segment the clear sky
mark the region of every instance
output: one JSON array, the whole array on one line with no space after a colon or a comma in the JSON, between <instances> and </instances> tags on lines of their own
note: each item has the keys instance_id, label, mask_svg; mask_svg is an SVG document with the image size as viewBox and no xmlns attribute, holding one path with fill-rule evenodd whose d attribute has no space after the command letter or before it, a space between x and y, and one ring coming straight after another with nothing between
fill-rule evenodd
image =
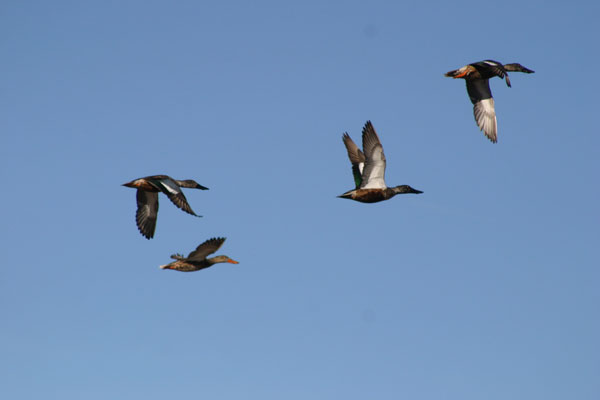
<instances>
[{"instance_id":1,"label":"clear sky","mask_svg":"<svg viewBox=\"0 0 600 400\"><path fill-rule=\"evenodd\" d=\"M600 399L599 144L599 3L550 1L517 2L275 1L5 1L0 5L1 99L0 170L3 184L0 295L0 396L7 399L400 399L423 400ZM350 166L341 138L346 130L358 144L365 120L372 120L385 148L388 186L407 184L425 193L398 196L385 203L363 204L335 197L354 186ZM522 63L536 74L511 73L512 89L496 77L490 82L496 101L500 142L492 145L476 127L463 81L443 77L444 72L485 59ZM120 184L155 173L196 180L210 191L185 190L189 204L202 218L194 218L175 208L162 194L155 239L143 239L135 225L135 191ZM186 254L209 237L228 237L220 252L240 261L189 274L158 269L175 251Z\"/></svg>"}]
</instances>

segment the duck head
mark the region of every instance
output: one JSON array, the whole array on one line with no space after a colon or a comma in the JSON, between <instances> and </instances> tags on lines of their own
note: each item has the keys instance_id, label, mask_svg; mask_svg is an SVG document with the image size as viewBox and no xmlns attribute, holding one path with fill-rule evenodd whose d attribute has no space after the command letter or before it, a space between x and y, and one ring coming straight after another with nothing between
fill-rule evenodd
<instances>
[{"instance_id":1,"label":"duck head","mask_svg":"<svg viewBox=\"0 0 600 400\"><path fill-rule=\"evenodd\" d=\"M196 182L197 181L191 180L179 180L181 181L177 181L178 185L182 187L189 188L193 188L203 190L208 190L208 188L201 185Z\"/></svg>"},{"instance_id":2,"label":"duck head","mask_svg":"<svg viewBox=\"0 0 600 400\"><path fill-rule=\"evenodd\" d=\"M394 194L403 194L407 193L420 194L424 192L417 190L408 185L401 185L391 188L393 190Z\"/></svg>"},{"instance_id":3,"label":"duck head","mask_svg":"<svg viewBox=\"0 0 600 400\"><path fill-rule=\"evenodd\" d=\"M239 262L232 259L227 256L223 255L219 255L221 256L216 256L209 259L211 263L224 263L239 264Z\"/></svg>"}]
</instances>

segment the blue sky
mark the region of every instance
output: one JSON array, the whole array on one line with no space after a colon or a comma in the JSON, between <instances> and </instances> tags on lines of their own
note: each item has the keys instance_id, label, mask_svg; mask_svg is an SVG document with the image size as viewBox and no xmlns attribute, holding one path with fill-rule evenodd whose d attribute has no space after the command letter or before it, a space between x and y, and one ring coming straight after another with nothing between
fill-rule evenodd
<instances>
[{"instance_id":1,"label":"blue sky","mask_svg":"<svg viewBox=\"0 0 600 400\"><path fill-rule=\"evenodd\" d=\"M4 183L0 299L3 326L0 332L0 394L10 399L156 399L173 398L266 399L596 399L600 396L599 248L598 125L598 4L551 2L458 3L446 2L320 2L8 1L0 6L0 49L2 53L0 172ZM425 192L373 205L335 198L354 185L341 134L346 131L358 142L364 121L371 119L385 147L388 185L408 184ZM443 77L444 72L487 58L524 64L536 74L511 73L512 89L496 78L490 82L496 101L500 142L492 144L477 130L463 81ZM196 180L211 190L184 192L200 219L182 213L162 196L155 238L146 241L135 227L135 191L120 184L152 173ZM159 270L173 252L186 253L214 235L228 237L220 252L240 261L191 274Z\"/></svg>"}]
</instances>

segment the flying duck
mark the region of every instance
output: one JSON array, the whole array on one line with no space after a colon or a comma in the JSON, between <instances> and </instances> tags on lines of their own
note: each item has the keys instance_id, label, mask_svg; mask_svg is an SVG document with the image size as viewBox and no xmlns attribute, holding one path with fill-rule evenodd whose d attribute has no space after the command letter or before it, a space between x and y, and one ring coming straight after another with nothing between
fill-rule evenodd
<instances>
[{"instance_id":1,"label":"flying duck","mask_svg":"<svg viewBox=\"0 0 600 400\"><path fill-rule=\"evenodd\" d=\"M122 185L128 187L137 189L136 197L137 201L136 223L141 234L148 239L151 239L154 235L158 210L159 206L158 201L158 193L162 192L179 208L192 215L200 217L191 209L180 187L208 190L208 188L203 186L192 180L177 180L165 175L156 175L137 179Z\"/></svg>"},{"instance_id":2,"label":"flying duck","mask_svg":"<svg viewBox=\"0 0 600 400\"><path fill-rule=\"evenodd\" d=\"M505 64L505 65L493 60L486 60L470 64L459 69L447 72L444 76L455 78L463 78L466 82L467 91L471 101L474 105L474 116L478 126L493 143L497 143L497 123L494 102L489 84L489 79L495 76L505 79L507 86L511 87L510 81L507 71L514 71L526 73L534 73L534 71L524 67L517 63Z\"/></svg>"},{"instance_id":3,"label":"flying duck","mask_svg":"<svg viewBox=\"0 0 600 400\"><path fill-rule=\"evenodd\" d=\"M175 254L170 257L176 261L160 266L161 269L170 269L185 272L191 272L203 269L208 268L217 263L226 263L239 264L239 262L232 259L227 256L223 255L207 258L208 255L217 251L223 244L226 238L211 238L198 246L195 250L190 253L187 258L180 254Z\"/></svg>"},{"instance_id":4,"label":"flying duck","mask_svg":"<svg viewBox=\"0 0 600 400\"><path fill-rule=\"evenodd\" d=\"M362 132L362 137L363 151L360 150L347 133L344 133L342 138L348 153L356 186L356 188L337 197L349 199L365 203L373 203L389 199L398 194L410 193L419 194L424 192L414 189L407 185L403 185L392 187L387 187L384 178L386 164L386 160L380 140L370 121L367 121Z\"/></svg>"}]
</instances>

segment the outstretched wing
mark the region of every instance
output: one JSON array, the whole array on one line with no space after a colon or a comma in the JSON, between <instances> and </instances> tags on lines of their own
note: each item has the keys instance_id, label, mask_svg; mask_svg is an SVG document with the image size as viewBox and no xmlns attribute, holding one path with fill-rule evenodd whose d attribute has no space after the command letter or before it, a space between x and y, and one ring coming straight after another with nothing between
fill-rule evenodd
<instances>
[{"instance_id":1,"label":"outstretched wing","mask_svg":"<svg viewBox=\"0 0 600 400\"><path fill-rule=\"evenodd\" d=\"M356 188L360 187L362 180L362 174L364 167L365 161L365 157L363 153L356 145L347 133L344 133L343 137L343 141L347 150L348 156L352 164L352 170L356 186Z\"/></svg>"},{"instance_id":2,"label":"outstretched wing","mask_svg":"<svg viewBox=\"0 0 600 400\"><path fill-rule=\"evenodd\" d=\"M489 79L475 79L471 80L466 80L466 86L468 94L473 105L482 100L488 99L493 97L491 91L489 84Z\"/></svg>"},{"instance_id":3,"label":"outstretched wing","mask_svg":"<svg viewBox=\"0 0 600 400\"><path fill-rule=\"evenodd\" d=\"M473 110L475 119L478 126L484 133L493 143L497 143L497 122L493 98L488 98L480 101L474 104Z\"/></svg>"},{"instance_id":4,"label":"outstretched wing","mask_svg":"<svg viewBox=\"0 0 600 400\"><path fill-rule=\"evenodd\" d=\"M157 182L157 186L171 201L175 205L179 208L188 213L192 215L197 216L191 208L179 186L179 185L170 178L166 177L161 179Z\"/></svg>"},{"instance_id":5,"label":"outstretched wing","mask_svg":"<svg viewBox=\"0 0 600 400\"><path fill-rule=\"evenodd\" d=\"M217 251L223 244L226 239L224 238L211 238L198 246L195 250L190 253L187 258L188 261L201 261L205 259L208 255L213 253Z\"/></svg>"},{"instance_id":6,"label":"outstretched wing","mask_svg":"<svg viewBox=\"0 0 600 400\"><path fill-rule=\"evenodd\" d=\"M159 204L158 203L158 192L148 192L141 189L137 189L136 194L137 205L136 218L137 227L142 235L148 239L151 239L154 235Z\"/></svg>"},{"instance_id":7,"label":"outstretched wing","mask_svg":"<svg viewBox=\"0 0 600 400\"><path fill-rule=\"evenodd\" d=\"M387 187L384 179L386 164L386 159L379 138L370 121L367 121L362 133L363 149L366 159L362 175L361 189L370 189L372 188L383 189Z\"/></svg>"}]
</instances>

